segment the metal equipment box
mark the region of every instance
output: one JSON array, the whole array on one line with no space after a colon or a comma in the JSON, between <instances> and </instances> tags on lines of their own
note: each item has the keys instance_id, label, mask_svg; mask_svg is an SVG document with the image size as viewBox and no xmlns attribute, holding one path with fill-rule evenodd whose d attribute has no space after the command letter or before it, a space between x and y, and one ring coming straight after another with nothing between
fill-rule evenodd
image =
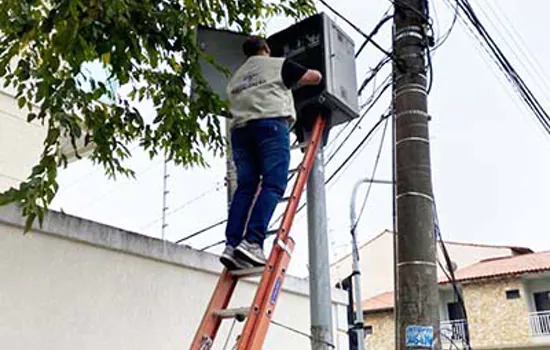
<instances>
[{"instance_id":1,"label":"metal equipment box","mask_svg":"<svg viewBox=\"0 0 550 350\"><path fill-rule=\"evenodd\" d=\"M269 37L268 42L272 51L272 56L289 58L307 67L319 70L323 76L323 82L318 86L294 90L294 96L296 108L300 117L314 106L323 107L331 112L331 127L343 123L357 117L359 112L358 104L355 57L355 53L353 40L324 13L320 13L304 20L284 30Z\"/></svg>"}]
</instances>

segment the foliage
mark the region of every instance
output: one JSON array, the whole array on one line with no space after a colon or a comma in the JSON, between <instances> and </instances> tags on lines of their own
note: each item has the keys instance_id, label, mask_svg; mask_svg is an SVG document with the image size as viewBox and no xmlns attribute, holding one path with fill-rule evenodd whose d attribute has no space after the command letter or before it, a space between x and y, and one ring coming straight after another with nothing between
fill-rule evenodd
<instances>
[{"instance_id":1,"label":"foliage","mask_svg":"<svg viewBox=\"0 0 550 350\"><path fill-rule=\"evenodd\" d=\"M217 116L224 112L224 102L209 90L199 73L199 58L204 56L196 45L194 34L196 26L227 27L249 33L262 30L270 16L283 15L298 19L314 12L313 0L283 0L275 2L253 0L1 0L0 5L0 79L17 92L16 98L20 107L29 109L28 122L41 122L48 129L41 158L26 181L0 195L0 205L18 203L27 219L27 230L36 218L41 222L59 187L56 180L58 167L67 166L67 158L61 151L62 139L70 139L75 150L78 139L94 145L91 157L94 163L105 168L107 175L114 177L120 174L133 177L133 172L123 162L132 154L126 145L135 141L153 157L161 152L177 164L185 166L204 165L203 151L222 153L224 141ZM98 60L104 64L113 79L130 90L126 96L117 95L103 82L82 73L82 66ZM153 101L157 117L149 124L134 105L145 98ZM190 81L194 82L195 99L190 96Z\"/></svg>"}]
</instances>

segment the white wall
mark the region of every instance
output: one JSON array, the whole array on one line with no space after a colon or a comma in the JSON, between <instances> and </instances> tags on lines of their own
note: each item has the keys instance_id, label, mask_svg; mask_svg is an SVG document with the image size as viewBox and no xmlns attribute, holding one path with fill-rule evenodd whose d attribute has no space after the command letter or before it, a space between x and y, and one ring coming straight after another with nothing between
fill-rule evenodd
<instances>
[{"instance_id":1,"label":"white wall","mask_svg":"<svg viewBox=\"0 0 550 350\"><path fill-rule=\"evenodd\" d=\"M55 213L48 215L42 232L36 230L24 236L19 226L22 222L15 207L0 207L0 348L14 350L111 350L129 349L134 350L172 350L188 348L216 282L220 266L215 256L172 244L163 245L162 241ZM308 286L305 280L288 277L273 319L309 334L309 311ZM264 349L308 349L311 340L271 325ZM243 282L239 286L232 302L233 306L247 306L252 300L255 283ZM335 316L345 313L346 296L340 291L334 291ZM215 349L222 349L231 321L224 321ZM343 332L336 332L338 349L347 349L347 338ZM233 339L242 325L238 323Z\"/></svg>"}]
</instances>

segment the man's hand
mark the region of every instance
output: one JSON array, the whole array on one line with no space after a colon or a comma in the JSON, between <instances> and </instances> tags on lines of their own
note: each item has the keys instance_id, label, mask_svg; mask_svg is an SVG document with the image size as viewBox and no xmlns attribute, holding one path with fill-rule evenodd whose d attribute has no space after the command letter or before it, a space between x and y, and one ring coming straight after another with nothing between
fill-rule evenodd
<instances>
[{"instance_id":1,"label":"man's hand","mask_svg":"<svg viewBox=\"0 0 550 350\"><path fill-rule=\"evenodd\" d=\"M297 85L299 86L318 85L322 80L322 75L319 71L312 69L308 69L306 73L299 80Z\"/></svg>"}]
</instances>

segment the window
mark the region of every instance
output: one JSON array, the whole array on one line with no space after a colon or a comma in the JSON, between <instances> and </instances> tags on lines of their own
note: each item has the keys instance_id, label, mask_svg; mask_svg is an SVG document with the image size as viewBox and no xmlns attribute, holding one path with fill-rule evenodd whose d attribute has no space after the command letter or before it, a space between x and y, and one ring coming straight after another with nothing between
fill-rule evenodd
<instances>
[{"instance_id":1,"label":"window","mask_svg":"<svg viewBox=\"0 0 550 350\"><path fill-rule=\"evenodd\" d=\"M461 320L465 319L465 316L461 305L457 302L453 302L447 304L449 319L451 321L457 320Z\"/></svg>"},{"instance_id":2,"label":"window","mask_svg":"<svg viewBox=\"0 0 550 350\"><path fill-rule=\"evenodd\" d=\"M506 293L506 298L509 299L519 299L520 297L520 291L517 289L513 289L515 290L507 290Z\"/></svg>"},{"instance_id":3,"label":"window","mask_svg":"<svg viewBox=\"0 0 550 350\"><path fill-rule=\"evenodd\" d=\"M537 312L550 311L550 291L546 291L542 292L538 292L533 294L535 303L536 310Z\"/></svg>"},{"instance_id":4,"label":"window","mask_svg":"<svg viewBox=\"0 0 550 350\"><path fill-rule=\"evenodd\" d=\"M374 334L373 333L373 326L371 325L367 325L365 326L364 327L364 332L365 336L370 335Z\"/></svg>"}]
</instances>

